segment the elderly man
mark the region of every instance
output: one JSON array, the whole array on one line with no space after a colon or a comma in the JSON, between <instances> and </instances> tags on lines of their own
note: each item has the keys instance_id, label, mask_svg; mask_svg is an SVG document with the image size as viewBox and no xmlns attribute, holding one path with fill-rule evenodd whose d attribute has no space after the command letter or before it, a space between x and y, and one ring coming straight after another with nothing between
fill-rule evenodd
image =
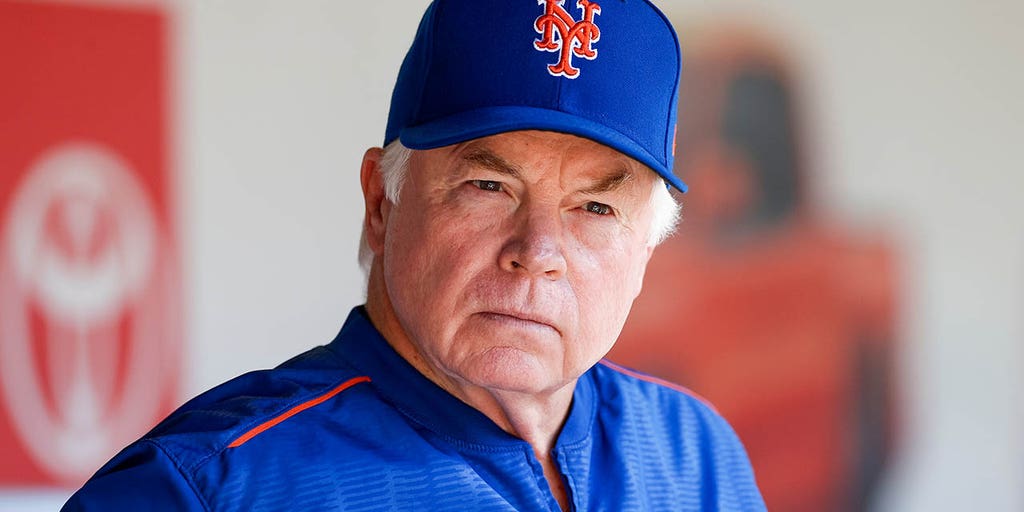
<instances>
[{"instance_id":1,"label":"elderly man","mask_svg":"<svg viewBox=\"0 0 1024 512\"><path fill-rule=\"evenodd\" d=\"M69 501L66 510L522 510L764 510L746 455L731 429L709 406L681 389L602 361L624 324L654 247L672 231L678 210L666 186L685 187L671 172L679 64L676 37L665 17L645 0L577 1L574 7L557 0L436 0L427 10L395 85L384 147L367 150L359 174L366 205L361 259L369 271L367 303L352 312L335 340L270 370L241 376L192 400L105 466Z\"/></svg>"}]
</instances>

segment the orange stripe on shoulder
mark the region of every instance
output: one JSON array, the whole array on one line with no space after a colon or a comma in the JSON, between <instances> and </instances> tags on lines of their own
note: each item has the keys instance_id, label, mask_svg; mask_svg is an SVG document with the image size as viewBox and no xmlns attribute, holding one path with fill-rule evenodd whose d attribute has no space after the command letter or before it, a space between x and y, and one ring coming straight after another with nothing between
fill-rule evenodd
<instances>
[{"instance_id":1,"label":"orange stripe on shoulder","mask_svg":"<svg viewBox=\"0 0 1024 512\"><path fill-rule=\"evenodd\" d=\"M716 407L709 401L697 393L687 388L669 381L624 367L610 361L606 359L602 359L599 363L611 369L640 380L652 383L669 388L687 395L699 401L716 413L720 414Z\"/></svg>"},{"instance_id":2,"label":"orange stripe on shoulder","mask_svg":"<svg viewBox=\"0 0 1024 512\"><path fill-rule=\"evenodd\" d=\"M320 396L297 405L283 413L251 429L233 441L228 447L231 448L237 448L261 433L279 424L302 411L320 404L330 399L345 390L357 384L372 381L368 376L359 376L351 379L337 386L326 393Z\"/></svg>"}]
</instances>

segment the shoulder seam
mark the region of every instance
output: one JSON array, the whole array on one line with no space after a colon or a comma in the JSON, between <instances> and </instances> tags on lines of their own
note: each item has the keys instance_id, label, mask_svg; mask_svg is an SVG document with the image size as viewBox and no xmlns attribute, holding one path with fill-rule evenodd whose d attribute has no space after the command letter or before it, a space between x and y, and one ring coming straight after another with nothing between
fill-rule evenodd
<instances>
[{"instance_id":1,"label":"shoulder seam","mask_svg":"<svg viewBox=\"0 0 1024 512\"><path fill-rule=\"evenodd\" d=\"M708 400L699 394L685 387L667 380L621 366L607 359L601 359L598 363L614 371L637 379L646 382L681 393L699 402L716 414L720 414L716 407Z\"/></svg>"},{"instance_id":2,"label":"shoulder seam","mask_svg":"<svg viewBox=\"0 0 1024 512\"><path fill-rule=\"evenodd\" d=\"M314 396L270 417L270 419L262 422L249 429L228 444L227 449L240 447L253 438L305 410L318 405L330 399L349 388L358 384L372 381L368 376L358 376L347 380L323 393Z\"/></svg>"}]
</instances>

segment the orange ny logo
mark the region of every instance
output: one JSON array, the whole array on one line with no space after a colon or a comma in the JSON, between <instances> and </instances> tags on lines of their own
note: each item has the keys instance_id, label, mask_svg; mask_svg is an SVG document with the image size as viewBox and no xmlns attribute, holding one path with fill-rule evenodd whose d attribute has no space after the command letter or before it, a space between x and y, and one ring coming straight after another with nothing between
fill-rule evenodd
<instances>
[{"instance_id":1,"label":"orange ny logo","mask_svg":"<svg viewBox=\"0 0 1024 512\"><path fill-rule=\"evenodd\" d=\"M572 65L572 55L591 60L596 59L597 51L591 44L600 40L600 30L594 22L594 16L601 13L601 7L596 3L586 0L577 0L576 5L583 10L583 20L575 21L563 6L565 0L538 0L538 4L545 4L545 13L536 19L534 28L542 37L534 42L534 47L538 50L560 53L559 62L548 66L549 73L554 76L562 76L572 79L579 77L579 69Z\"/></svg>"}]
</instances>

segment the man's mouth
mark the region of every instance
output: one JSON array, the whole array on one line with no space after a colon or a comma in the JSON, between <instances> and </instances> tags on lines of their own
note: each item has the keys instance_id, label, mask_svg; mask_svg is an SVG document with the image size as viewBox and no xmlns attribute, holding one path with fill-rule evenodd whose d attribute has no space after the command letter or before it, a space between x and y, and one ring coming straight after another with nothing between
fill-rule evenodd
<instances>
[{"instance_id":1,"label":"man's mouth","mask_svg":"<svg viewBox=\"0 0 1024 512\"><path fill-rule=\"evenodd\" d=\"M554 325L554 321L542 315L522 312L504 311L485 311L478 314L484 317L492 320L515 326L534 329L539 328L551 329L561 335L561 331Z\"/></svg>"}]
</instances>

